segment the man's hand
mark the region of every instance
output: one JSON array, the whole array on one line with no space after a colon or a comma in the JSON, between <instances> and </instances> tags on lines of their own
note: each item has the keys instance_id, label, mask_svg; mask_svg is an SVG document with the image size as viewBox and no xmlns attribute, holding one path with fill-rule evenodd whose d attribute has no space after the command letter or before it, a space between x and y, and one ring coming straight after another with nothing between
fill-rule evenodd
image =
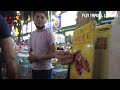
<instances>
[{"instance_id":1,"label":"man's hand","mask_svg":"<svg viewBox=\"0 0 120 90\"><path fill-rule=\"evenodd\" d=\"M60 51L56 51L55 58L58 58L58 61L61 62L59 63L63 65L72 63L73 59L73 55L69 52L68 51L58 50Z\"/></svg>"},{"instance_id":2,"label":"man's hand","mask_svg":"<svg viewBox=\"0 0 120 90\"><path fill-rule=\"evenodd\" d=\"M33 54L29 56L28 59L30 63L37 62L39 61L39 57L35 55L33 55Z\"/></svg>"},{"instance_id":3,"label":"man's hand","mask_svg":"<svg viewBox=\"0 0 120 90\"><path fill-rule=\"evenodd\" d=\"M57 57L59 62L61 62L59 63L63 65L70 64L74 61L76 55L80 52L82 51L79 50L77 51L72 54L70 52L61 50L57 50L59 51L56 51L55 56L56 59Z\"/></svg>"}]
</instances>

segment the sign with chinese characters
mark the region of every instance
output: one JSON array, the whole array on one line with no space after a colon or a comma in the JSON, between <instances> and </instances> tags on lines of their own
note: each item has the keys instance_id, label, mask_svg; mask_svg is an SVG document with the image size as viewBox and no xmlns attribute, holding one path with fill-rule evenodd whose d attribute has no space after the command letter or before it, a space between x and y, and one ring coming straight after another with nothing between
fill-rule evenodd
<instances>
[{"instance_id":1,"label":"sign with chinese characters","mask_svg":"<svg viewBox=\"0 0 120 90\"><path fill-rule=\"evenodd\" d=\"M94 59L94 48L95 44L94 46L95 40L94 41L95 37L95 29L96 25L95 22L89 22L89 23L74 31L74 36L72 46L72 52L74 52L79 51L75 54L74 59L74 61L72 65L70 67L70 78L73 79L92 79L93 75Z\"/></svg>"}]
</instances>

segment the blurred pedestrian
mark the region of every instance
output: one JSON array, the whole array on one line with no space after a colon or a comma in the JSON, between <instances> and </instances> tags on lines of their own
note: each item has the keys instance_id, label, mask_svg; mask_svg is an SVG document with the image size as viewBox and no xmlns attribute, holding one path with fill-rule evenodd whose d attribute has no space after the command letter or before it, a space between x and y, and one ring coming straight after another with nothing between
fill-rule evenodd
<instances>
[{"instance_id":1,"label":"blurred pedestrian","mask_svg":"<svg viewBox=\"0 0 120 90\"><path fill-rule=\"evenodd\" d=\"M17 77L17 64L15 55L15 51L14 44L12 40L11 34L7 23L1 15L0 18L0 47L2 51L4 57L4 61L6 65L7 74L7 78L10 79L16 79Z\"/></svg>"}]
</instances>

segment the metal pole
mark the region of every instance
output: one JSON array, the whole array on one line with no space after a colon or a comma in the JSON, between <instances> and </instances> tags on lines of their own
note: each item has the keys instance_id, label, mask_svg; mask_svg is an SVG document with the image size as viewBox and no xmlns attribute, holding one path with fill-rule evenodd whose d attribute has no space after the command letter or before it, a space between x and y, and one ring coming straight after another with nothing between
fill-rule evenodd
<instances>
[{"instance_id":1,"label":"metal pole","mask_svg":"<svg viewBox=\"0 0 120 90\"><path fill-rule=\"evenodd\" d=\"M33 11L31 11L31 33L33 30L32 31L32 26L33 16Z\"/></svg>"},{"instance_id":2,"label":"metal pole","mask_svg":"<svg viewBox=\"0 0 120 90\"><path fill-rule=\"evenodd\" d=\"M49 13L50 17L49 15L50 19L50 32L51 30L51 11L49 11L50 15Z\"/></svg>"},{"instance_id":3,"label":"metal pole","mask_svg":"<svg viewBox=\"0 0 120 90\"><path fill-rule=\"evenodd\" d=\"M23 23L21 23L21 27L22 33L22 44L23 42ZM21 15L22 13L22 19L24 22L24 11L22 11Z\"/></svg>"},{"instance_id":4,"label":"metal pole","mask_svg":"<svg viewBox=\"0 0 120 90\"><path fill-rule=\"evenodd\" d=\"M50 11L50 17L51 21L50 23L51 27L50 25L51 28L52 33L53 32L52 23L52 11Z\"/></svg>"},{"instance_id":5,"label":"metal pole","mask_svg":"<svg viewBox=\"0 0 120 90\"><path fill-rule=\"evenodd\" d=\"M50 20L49 22L50 19L49 14L49 10L48 12L48 25L50 25Z\"/></svg>"},{"instance_id":6,"label":"metal pole","mask_svg":"<svg viewBox=\"0 0 120 90\"><path fill-rule=\"evenodd\" d=\"M23 23L21 23L22 28L21 26L22 34L22 45L23 43Z\"/></svg>"}]
</instances>

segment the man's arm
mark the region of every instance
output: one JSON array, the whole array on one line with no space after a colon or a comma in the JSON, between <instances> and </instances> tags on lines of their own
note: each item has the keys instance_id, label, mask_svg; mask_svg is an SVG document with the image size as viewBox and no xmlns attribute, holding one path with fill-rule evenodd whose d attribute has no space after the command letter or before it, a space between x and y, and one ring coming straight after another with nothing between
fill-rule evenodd
<instances>
[{"instance_id":1,"label":"man's arm","mask_svg":"<svg viewBox=\"0 0 120 90\"><path fill-rule=\"evenodd\" d=\"M0 46L2 50L4 57L7 71L8 77L8 79L16 79L17 77L17 65L16 61L15 54L14 42L12 40L10 31L7 23L1 15L0 18Z\"/></svg>"},{"instance_id":2,"label":"man's arm","mask_svg":"<svg viewBox=\"0 0 120 90\"><path fill-rule=\"evenodd\" d=\"M30 53L33 51L30 52L29 50L30 57L29 55L28 61L29 59L30 63L37 62L44 60L49 60L47 59L55 58L56 48L55 44L53 43L50 47L51 51L52 52L45 55L41 55L37 56Z\"/></svg>"},{"instance_id":3,"label":"man's arm","mask_svg":"<svg viewBox=\"0 0 120 90\"><path fill-rule=\"evenodd\" d=\"M32 48L29 48L29 55L32 55L32 51L33 52Z\"/></svg>"},{"instance_id":4,"label":"man's arm","mask_svg":"<svg viewBox=\"0 0 120 90\"><path fill-rule=\"evenodd\" d=\"M33 50L32 49L32 36L30 34L30 37L28 41L29 51L29 56L32 55Z\"/></svg>"},{"instance_id":5,"label":"man's arm","mask_svg":"<svg viewBox=\"0 0 120 90\"><path fill-rule=\"evenodd\" d=\"M14 44L11 37L9 37L4 39L3 39L1 43L1 47L5 60L6 67L7 69L8 79L16 79L17 77L17 64L15 55L15 51Z\"/></svg>"},{"instance_id":6,"label":"man's arm","mask_svg":"<svg viewBox=\"0 0 120 90\"><path fill-rule=\"evenodd\" d=\"M53 43L50 47L50 48L52 52L45 55L38 56L38 59L41 60L47 60L53 58L55 58L55 53L57 49L56 48L55 44Z\"/></svg>"}]
</instances>

